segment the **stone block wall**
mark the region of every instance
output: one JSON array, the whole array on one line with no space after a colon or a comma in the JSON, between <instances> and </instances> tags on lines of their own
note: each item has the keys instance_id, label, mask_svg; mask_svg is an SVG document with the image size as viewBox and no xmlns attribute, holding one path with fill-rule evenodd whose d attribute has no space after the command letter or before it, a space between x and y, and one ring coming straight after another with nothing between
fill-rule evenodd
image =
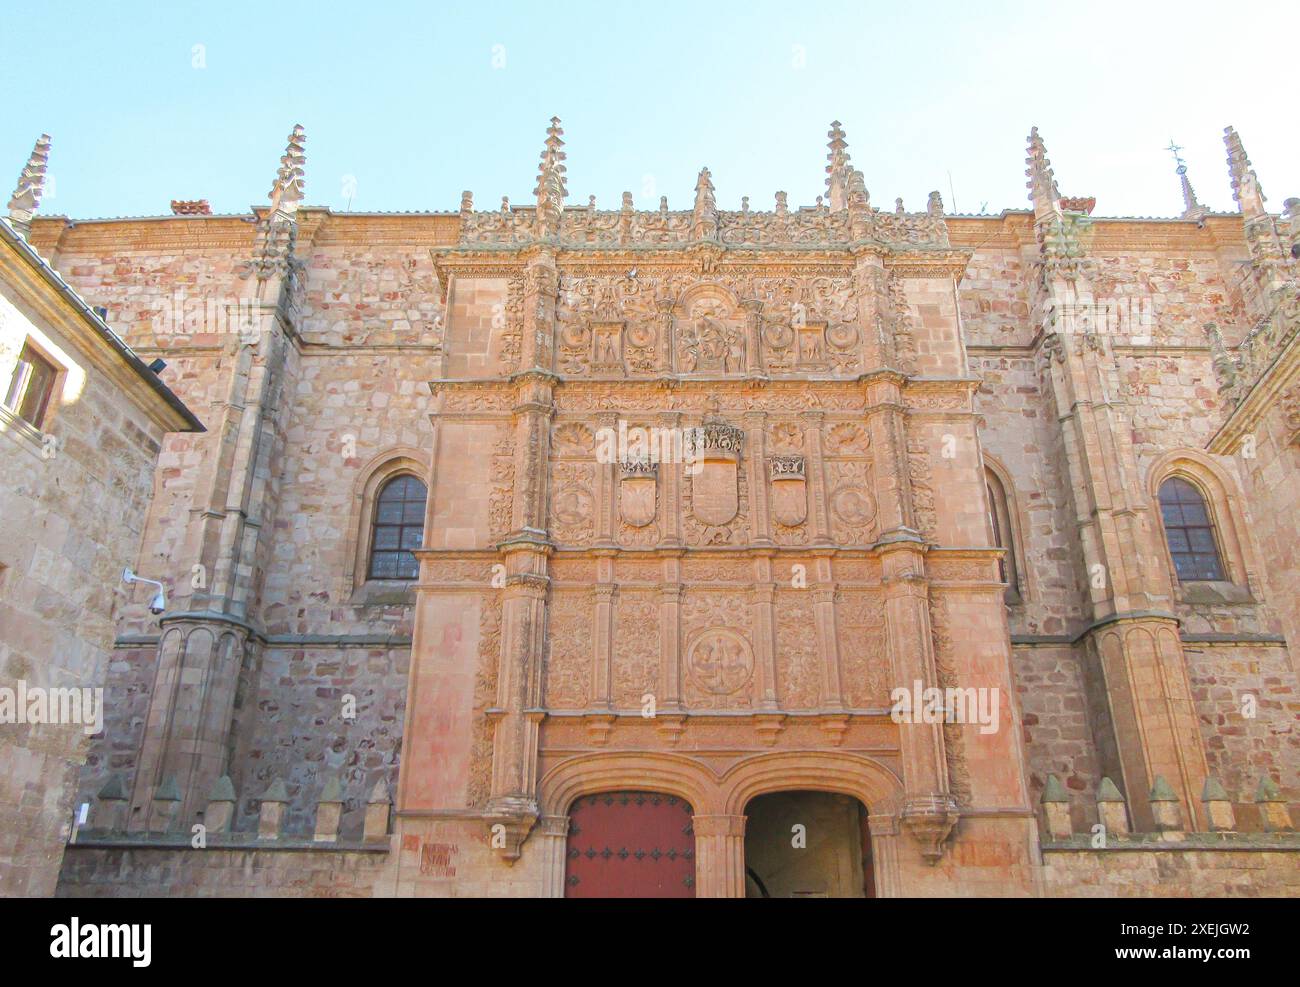
<instances>
[{"instance_id":1,"label":"stone block wall","mask_svg":"<svg viewBox=\"0 0 1300 987\"><path fill-rule=\"evenodd\" d=\"M1300 897L1300 852L1295 848L1268 850L1265 842L1233 849L1169 846L1108 850L1043 849L1044 893L1051 897L1160 898L1187 897Z\"/></svg>"},{"instance_id":2,"label":"stone block wall","mask_svg":"<svg viewBox=\"0 0 1300 987\"><path fill-rule=\"evenodd\" d=\"M175 897L212 898L229 897L374 898L377 884L388 861L388 853L362 850L277 849L255 848L230 849L120 848L70 845L57 890L57 897L80 898L154 897L163 891Z\"/></svg>"},{"instance_id":3,"label":"stone block wall","mask_svg":"<svg viewBox=\"0 0 1300 987\"><path fill-rule=\"evenodd\" d=\"M122 585L122 569L136 565L152 491L151 477L165 431L144 409L151 406L104 371L106 355L51 321L46 298L39 309L5 279L0 279L0 387L7 389L22 345L30 338L61 368L40 434L16 419L0 425L0 687L7 689L96 689L105 683L116 614L131 600L148 600L152 590ZM71 827L77 776L92 741L85 724L0 723L0 896L52 894L64 842Z\"/></svg>"}]
</instances>

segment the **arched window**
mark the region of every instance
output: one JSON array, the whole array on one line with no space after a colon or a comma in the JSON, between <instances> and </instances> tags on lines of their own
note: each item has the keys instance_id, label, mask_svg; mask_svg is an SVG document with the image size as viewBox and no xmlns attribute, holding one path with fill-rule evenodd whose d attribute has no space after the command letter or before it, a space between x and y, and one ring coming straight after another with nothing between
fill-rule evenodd
<instances>
[{"instance_id":1,"label":"arched window","mask_svg":"<svg viewBox=\"0 0 1300 987\"><path fill-rule=\"evenodd\" d=\"M425 485L415 476L401 474L387 481L377 497L373 516L368 578L379 580L409 580L417 578L419 566L413 552L422 546L425 509L427 493Z\"/></svg>"},{"instance_id":2,"label":"arched window","mask_svg":"<svg viewBox=\"0 0 1300 987\"><path fill-rule=\"evenodd\" d=\"M1000 479L990 470L985 471L989 508L989 518L995 546L1004 549L1006 554L1000 562L1000 576L1007 589L1007 602L1015 602L1020 600L1018 569L1010 508L1005 489Z\"/></svg>"},{"instance_id":3,"label":"arched window","mask_svg":"<svg viewBox=\"0 0 1300 987\"><path fill-rule=\"evenodd\" d=\"M1006 597L1009 602L1017 602L1021 596L1021 583L1015 557L1015 540L1011 526L1011 512L1003 483L990 468L984 470L984 480L988 490L988 522L993 531L993 543L1002 549L1006 549L1006 554L998 564L998 573L1006 585Z\"/></svg>"},{"instance_id":4,"label":"arched window","mask_svg":"<svg viewBox=\"0 0 1300 987\"><path fill-rule=\"evenodd\" d=\"M1159 487L1159 500L1168 547L1180 582L1197 581L1224 581L1225 575L1217 540L1205 499L1194 484L1176 475L1165 480Z\"/></svg>"}]
</instances>

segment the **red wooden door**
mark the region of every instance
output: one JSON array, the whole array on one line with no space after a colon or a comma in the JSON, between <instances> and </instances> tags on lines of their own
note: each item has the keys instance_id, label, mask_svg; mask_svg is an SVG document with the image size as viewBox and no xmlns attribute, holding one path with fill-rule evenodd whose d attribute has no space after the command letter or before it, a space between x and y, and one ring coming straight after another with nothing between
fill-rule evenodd
<instances>
[{"instance_id":1,"label":"red wooden door","mask_svg":"<svg viewBox=\"0 0 1300 987\"><path fill-rule=\"evenodd\" d=\"M694 898L695 856L691 806L680 798L650 792L622 791L580 797L570 808L565 889L568 898Z\"/></svg>"}]
</instances>

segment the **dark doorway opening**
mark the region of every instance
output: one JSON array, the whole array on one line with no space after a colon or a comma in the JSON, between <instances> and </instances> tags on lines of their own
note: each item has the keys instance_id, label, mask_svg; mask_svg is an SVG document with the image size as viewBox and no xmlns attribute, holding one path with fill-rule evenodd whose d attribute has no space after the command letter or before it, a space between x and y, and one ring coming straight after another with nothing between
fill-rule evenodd
<instances>
[{"instance_id":1,"label":"dark doorway opening","mask_svg":"<svg viewBox=\"0 0 1300 987\"><path fill-rule=\"evenodd\" d=\"M862 898L876 896L866 809L855 797L815 791L792 791L759 795L748 803L745 841L746 897L802 897Z\"/></svg>"}]
</instances>

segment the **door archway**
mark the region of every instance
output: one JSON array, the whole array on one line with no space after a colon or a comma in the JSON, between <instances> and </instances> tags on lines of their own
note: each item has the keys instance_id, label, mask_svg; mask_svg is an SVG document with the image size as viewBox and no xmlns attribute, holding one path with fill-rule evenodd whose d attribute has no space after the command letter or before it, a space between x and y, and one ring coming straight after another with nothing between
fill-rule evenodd
<instances>
[{"instance_id":1,"label":"door archway","mask_svg":"<svg viewBox=\"0 0 1300 987\"><path fill-rule=\"evenodd\" d=\"M858 898L875 896L871 842L865 806L856 798L846 795L819 791L795 790L773 792L756 796L746 805L745 854L746 897L811 897Z\"/></svg>"},{"instance_id":2,"label":"door archway","mask_svg":"<svg viewBox=\"0 0 1300 987\"><path fill-rule=\"evenodd\" d=\"M692 806L679 796L646 791L612 791L580 796L570 805L565 857L564 897L583 898L689 898L695 896L695 844Z\"/></svg>"}]
</instances>

